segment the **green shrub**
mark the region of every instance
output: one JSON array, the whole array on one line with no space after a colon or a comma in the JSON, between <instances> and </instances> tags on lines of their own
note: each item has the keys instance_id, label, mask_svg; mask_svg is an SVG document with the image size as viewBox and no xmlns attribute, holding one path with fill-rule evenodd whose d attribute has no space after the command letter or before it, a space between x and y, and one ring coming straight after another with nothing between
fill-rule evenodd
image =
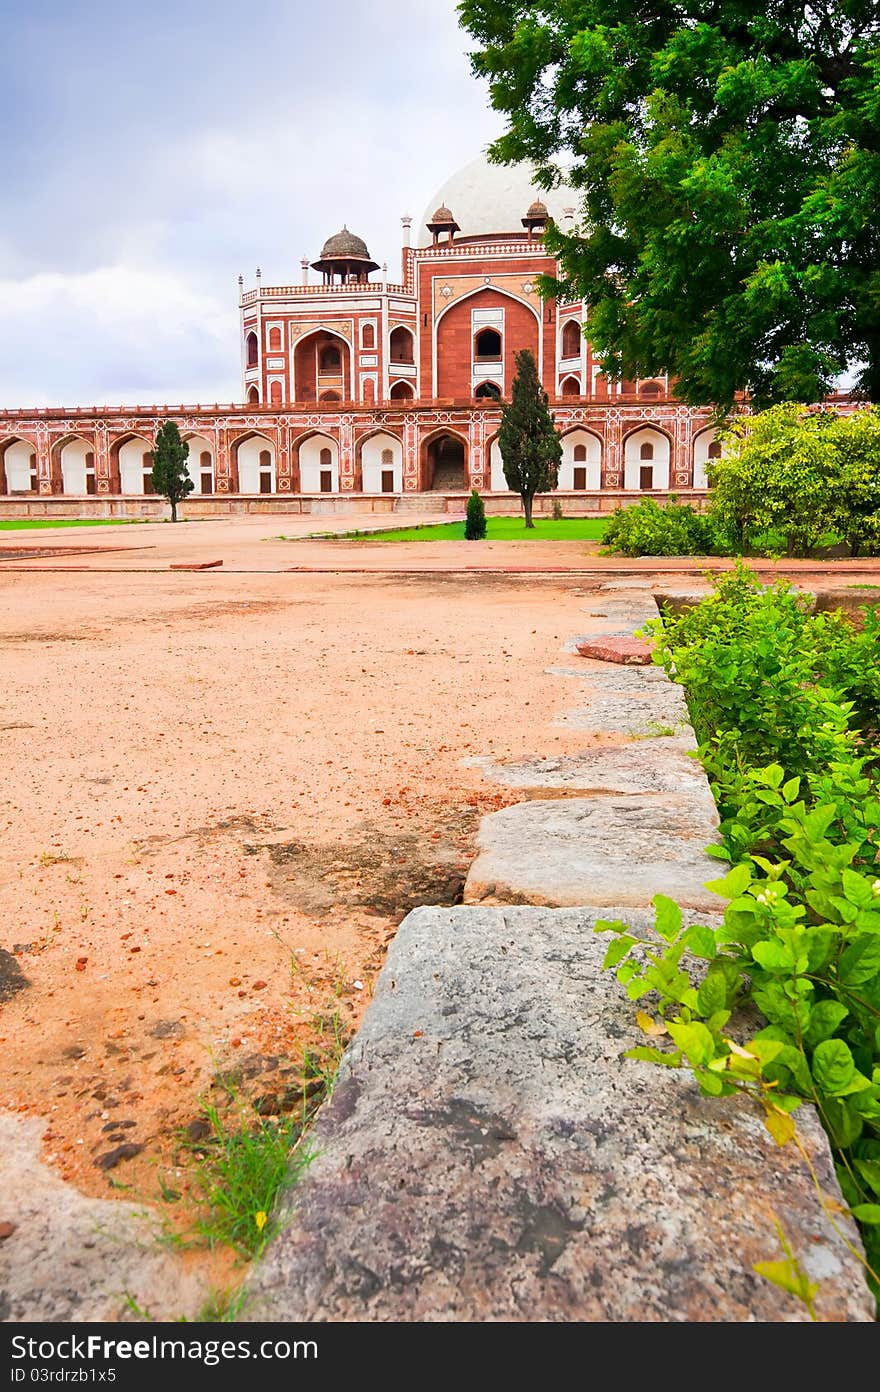
<instances>
[{"instance_id":1,"label":"green shrub","mask_svg":"<svg viewBox=\"0 0 880 1392\"><path fill-rule=\"evenodd\" d=\"M623 922L601 923L597 930L616 934L605 958L633 1000L647 999L654 1012L639 1018L650 1040L630 1056L692 1070L702 1092L712 1097L743 1093L755 1100L776 1143L799 1142L792 1115L805 1099L816 1105L831 1144L842 1192L862 1232L871 1289L880 1298L880 884L877 844L880 814L876 769L880 681L872 657L880 632L877 610L870 610L859 633L839 613L810 615L807 601L782 583L765 590L740 566L703 603L652 627L658 639L654 657L684 686L721 817L722 846L709 849L733 867L710 887L728 900L722 927L685 926L675 902L657 894L654 935L640 937ZM765 1024L742 1039L745 1002L760 1010ZM809 1303L807 1288L793 1292Z\"/></svg>"},{"instance_id":2,"label":"green shrub","mask_svg":"<svg viewBox=\"0 0 880 1392\"><path fill-rule=\"evenodd\" d=\"M875 553L880 545L880 412L873 408L843 415L829 409L817 410L790 401L756 414L736 416L722 433L724 456L709 463L710 509L718 532L735 552L755 551L763 555L762 542L778 533L782 543L772 549L804 556L828 541L828 533L847 542L852 554Z\"/></svg>"},{"instance_id":3,"label":"green shrub","mask_svg":"<svg viewBox=\"0 0 880 1392\"><path fill-rule=\"evenodd\" d=\"M603 549L627 556L711 555L717 553L718 545L711 519L688 505L680 505L675 500L675 495L671 495L669 503L661 507L654 499L644 499L636 505L618 508L610 517L603 536Z\"/></svg>"},{"instance_id":4,"label":"green shrub","mask_svg":"<svg viewBox=\"0 0 880 1392\"><path fill-rule=\"evenodd\" d=\"M485 509L482 498L476 489L472 489L467 503L465 529L465 538L471 540L481 540L486 538L486 522Z\"/></svg>"},{"instance_id":5,"label":"green shrub","mask_svg":"<svg viewBox=\"0 0 880 1392\"><path fill-rule=\"evenodd\" d=\"M562 506L558 499L554 499L552 506L552 516L554 520L562 520L564 516Z\"/></svg>"}]
</instances>

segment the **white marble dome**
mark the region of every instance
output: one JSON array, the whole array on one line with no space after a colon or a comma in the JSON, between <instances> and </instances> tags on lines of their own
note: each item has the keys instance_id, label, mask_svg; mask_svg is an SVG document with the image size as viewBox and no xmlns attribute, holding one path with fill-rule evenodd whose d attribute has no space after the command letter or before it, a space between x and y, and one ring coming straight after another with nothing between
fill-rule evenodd
<instances>
[{"instance_id":1,"label":"white marble dome","mask_svg":"<svg viewBox=\"0 0 880 1392\"><path fill-rule=\"evenodd\" d=\"M546 192L533 182L532 166L524 163L510 166L492 164L482 155L461 168L432 196L420 222L416 244L420 246L430 245L433 237L425 225L442 204L450 209L460 229L459 237L523 232L522 219L536 199L545 204L551 217L564 227L564 210L577 207L577 194L567 184Z\"/></svg>"}]
</instances>

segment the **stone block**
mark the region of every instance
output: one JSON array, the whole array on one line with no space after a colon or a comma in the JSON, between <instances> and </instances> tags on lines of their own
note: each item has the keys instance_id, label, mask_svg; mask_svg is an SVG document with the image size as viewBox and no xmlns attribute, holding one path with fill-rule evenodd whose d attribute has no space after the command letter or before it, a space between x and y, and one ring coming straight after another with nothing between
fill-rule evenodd
<instances>
[{"instance_id":1,"label":"stone block","mask_svg":"<svg viewBox=\"0 0 880 1392\"><path fill-rule=\"evenodd\" d=\"M482 818L478 833L478 854L470 868L464 887L464 902L565 906L613 904L648 906L658 891L691 909L719 910L721 900L705 888L706 881L722 876L726 863L707 856L704 848L717 839L717 813L708 785L703 781L686 794L581 797L548 801L528 800Z\"/></svg>"},{"instance_id":2,"label":"stone block","mask_svg":"<svg viewBox=\"0 0 880 1392\"><path fill-rule=\"evenodd\" d=\"M399 928L359 1033L343 1059L337 1084L308 1141L314 1157L299 1182L286 1192L279 1212L282 1228L249 1278L241 1319L248 1321L662 1322L806 1322L805 1306L755 1273L754 1262L782 1257L773 1215L818 1288L817 1310L820 1320L873 1322L873 1303L857 1259L830 1225L797 1149L776 1147L756 1113L739 1098L707 1099L687 1074L624 1058L639 1037L632 1008L612 974L600 969L608 939L593 934L597 917L616 918L622 911L458 908L416 909ZM799 1128L824 1193L840 1196L826 1141L811 1107L798 1112ZM862 1245L851 1221L835 1220L857 1253ZM651 916L629 910L625 916L638 932L647 929Z\"/></svg>"},{"instance_id":3,"label":"stone block","mask_svg":"<svg viewBox=\"0 0 880 1392\"><path fill-rule=\"evenodd\" d=\"M666 737L631 742L624 745L609 745L593 747L575 755L533 759L501 765L489 756L463 760L466 765L480 768L488 779L503 786L533 791L554 790L568 796L579 794L686 793L697 788L701 797L706 778L700 764L686 752L694 748L693 739Z\"/></svg>"}]
</instances>

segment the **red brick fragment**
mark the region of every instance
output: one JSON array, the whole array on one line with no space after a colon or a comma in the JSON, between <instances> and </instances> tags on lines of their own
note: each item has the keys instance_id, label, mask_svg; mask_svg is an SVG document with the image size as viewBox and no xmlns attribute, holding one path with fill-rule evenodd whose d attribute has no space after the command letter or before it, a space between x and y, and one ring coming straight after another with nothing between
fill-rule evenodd
<instances>
[{"instance_id":1,"label":"red brick fragment","mask_svg":"<svg viewBox=\"0 0 880 1392\"><path fill-rule=\"evenodd\" d=\"M632 637L622 637L606 636L591 642L586 642L578 645L577 650L580 655L597 660L628 665L648 665L651 661L651 648L647 643Z\"/></svg>"}]
</instances>

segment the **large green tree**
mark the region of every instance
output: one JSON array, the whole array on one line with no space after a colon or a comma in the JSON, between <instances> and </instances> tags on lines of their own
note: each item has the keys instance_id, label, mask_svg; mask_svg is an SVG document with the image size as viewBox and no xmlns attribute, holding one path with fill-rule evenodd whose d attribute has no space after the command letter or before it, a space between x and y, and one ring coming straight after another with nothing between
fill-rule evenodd
<instances>
[{"instance_id":1,"label":"large green tree","mask_svg":"<svg viewBox=\"0 0 880 1392\"><path fill-rule=\"evenodd\" d=\"M177 506L194 488L194 484L187 470L186 463L189 453L189 444L182 440L176 422L167 420L157 431L151 475L153 487L157 493L164 495L171 504L172 522L177 522Z\"/></svg>"},{"instance_id":2,"label":"large green tree","mask_svg":"<svg viewBox=\"0 0 880 1392\"><path fill-rule=\"evenodd\" d=\"M534 356L527 348L515 354L516 374L512 384L510 401L502 404L501 423L498 439L504 476L509 488L521 496L527 529L533 527L532 513L535 494L556 489L562 450L561 441L549 409L547 394L541 385Z\"/></svg>"},{"instance_id":3,"label":"large green tree","mask_svg":"<svg viewBox=\"0 0 880 1392\"><path fill-rule=\"evenodd\" d=\"M548 188L561 166L583 201L574 232L551 225L545 241L561 262L560 280L543 288L589 302L589 334L609 373L622 377L670 372L682 400L728 408L742 390L759 406L783 400L817 401L848 371L869 399L880 401L880 13L877 0L826 0L805 4L779 0L713 0L683 3L643 0L461 0L460 23L480 46L471 53L472 68L489 82L492 104L507 117L507 130L489 152L500 162L531 160Z\"/></svg>"}]
</instances>

